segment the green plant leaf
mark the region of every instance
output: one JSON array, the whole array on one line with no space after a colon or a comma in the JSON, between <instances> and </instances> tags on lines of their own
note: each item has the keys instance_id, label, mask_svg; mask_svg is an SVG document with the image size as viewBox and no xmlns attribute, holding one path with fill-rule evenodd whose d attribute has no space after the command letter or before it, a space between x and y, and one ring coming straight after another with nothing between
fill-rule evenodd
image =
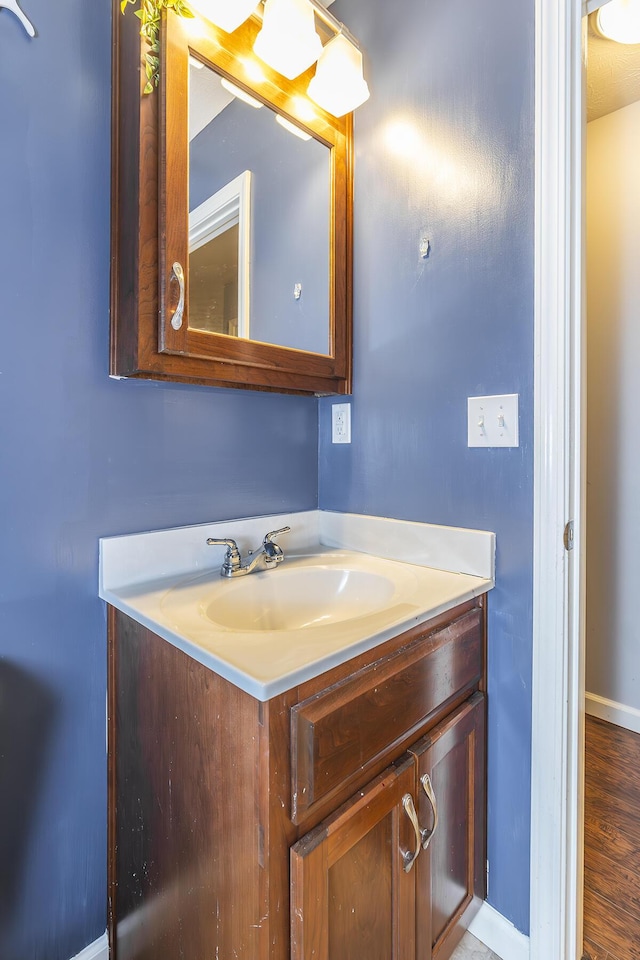
<instances>
[{"instance_id":1,"label":"green plant leaf","mask_svg":"<svg viewBox=\"0 0 640 960\"><path fill-rule=\"evenodd\" d=\"M186 18L193 18L194 14L183 0L141 0L140 8L134 11L134 15L141 21L140 35L151 50L145 54L145 68L147 79L143 94L152 94L154 86L158 86L159 80L160 60L159 56L160 48L159 39L162 9L172 9L180 16ZM120 0L120 8L123 15L128 4L134 4L137 0Z\"/></svg>"}]
</instances>

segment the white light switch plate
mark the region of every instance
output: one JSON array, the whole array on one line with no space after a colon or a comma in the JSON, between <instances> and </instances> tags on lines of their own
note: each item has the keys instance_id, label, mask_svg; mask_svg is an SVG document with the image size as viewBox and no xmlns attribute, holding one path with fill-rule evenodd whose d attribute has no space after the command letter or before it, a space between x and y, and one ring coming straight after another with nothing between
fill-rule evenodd
<instances>
[{"instance_id":1,"label":"white light switch plate","mask_svg":"<svg viewBox=\"0 0 640 960\"><path fill-rule=\"evenodd\" d=\"M518 394L468 398L468 447L519 447L518 414Z\"/></svg>"},{"instance_id":2,"label":"white light switch plate","mask_svg":"<svg viewBox=\"0 0 640 960\"><path fill-rule=\"evenodd\" d=\"M347 444L351 443L351 419L350 415L351 407L350 403L337 403L332 405L332 443L340 443Z\"/></svg>"}]
</instances>

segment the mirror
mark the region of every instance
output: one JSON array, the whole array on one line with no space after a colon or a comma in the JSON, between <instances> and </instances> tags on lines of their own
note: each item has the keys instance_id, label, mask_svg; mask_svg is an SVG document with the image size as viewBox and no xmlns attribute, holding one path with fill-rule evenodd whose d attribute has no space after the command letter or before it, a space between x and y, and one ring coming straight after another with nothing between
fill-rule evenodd
<instances>
[{"instance_id":1,"label":"mirror","mask_svg":"<svg viewBox=\"0 0 640 960\"><path fill-rule=\"evenodd\" d=\"M160 32L159 87L146 96L145 49L136 16L121 16L119 3L114 3L114 141L112 242L111 375L307 394L343 394L349 392L351 372L352 116L336 118L320 109L305 95L314 69L291 81L257 60L252 49L262 23L256 13L231 34L164 9Z\"/></svg>"},{"instance_id":2,"label":"mirror","mask_svg":"<svg viewBox=\"0 0 640 960\"><path fill-rule=\"evenodd\" d=\"M282 123L284 117L231 83L205 63L191 55L189 62L189 259L188 278L189 326L193 329L234 336L325 355L330 353L329 257L330 250L331 155L327 146L297 126Z\"/></svg>"},{"instance_id":3,"label":"mirror","mask_svg":"<svg viewBox=\"0 0 640 960\"><path fill-rule=\"evenodd\" d=\"M251 256L251 173L247 170L217 190L189 212L189 321L191 328L232 336L249 337L250 274Z\"/></svg>"}]
</instances>

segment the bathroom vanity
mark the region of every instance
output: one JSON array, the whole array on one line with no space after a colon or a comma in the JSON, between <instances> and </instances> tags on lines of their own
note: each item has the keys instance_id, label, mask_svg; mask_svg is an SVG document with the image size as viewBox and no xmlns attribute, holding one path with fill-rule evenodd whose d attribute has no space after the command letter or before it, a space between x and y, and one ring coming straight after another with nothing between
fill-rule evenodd
<instances>
[{"instance_id":1,"label":"bathroom vanity","mask_svg":"<svg viewBox=\"0 0 640 960\"><path fill-rule=\"evenodd\" d=\"M121 572L119 586L109 570L111 542L103 541L101 594L109 603L109 930L116 960L237 958L241 960L338 960L366 956L379 960L448 957L485 894L485 728L486 592L492 585L493 535L465 530L488 559L492 569L468 574L382 560L377 576L406 576L412 588L395 587L378 608L325 626L295 629L295 653L283 653L276 634L289 631L287 618L266 629L230 628L229 614L218 614L219 574L185 559L181 573L126 585L131 573ZM298 597L317 570L340 570L346 586L351 571L366 596L374 582L365 580L378 560L343 548L361 547L361 520L314 512L297 517L322 527L313 559L294 541L305 537L292 517L262 518L274 527L291 521L293 548L285 563ZM406 550L415 559L431 529L421 524L395 524L411 536ZM227 535L232 523L189 528L201 545L208 535ZM178 610L184 597L200 611L191 624ZM243 676L253 648L256 667L253 687ZM203 621L210 636L218 631L221 640L196 639ZM415 591L427 595L420 614L412 607ZM257 574L259 584L280 577L280 570ZM133 543L133 570L140 567L140 550ZM273 663L263 654L273 634ZM175 539L167 554L181 558ZM335 640L339 634L347 638L345 650Z\"/></svg>"}]
</instances>

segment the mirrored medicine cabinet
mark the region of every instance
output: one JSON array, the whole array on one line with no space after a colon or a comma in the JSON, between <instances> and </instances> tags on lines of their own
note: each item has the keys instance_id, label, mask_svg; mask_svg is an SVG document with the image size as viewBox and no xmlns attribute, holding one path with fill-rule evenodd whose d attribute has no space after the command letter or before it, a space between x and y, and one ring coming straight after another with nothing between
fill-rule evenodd
<instances>
[{"instance_id":1,"label":"mirrored medicine cabinet","mask_svg":"<svg viewBox=\"0 0 640 960\"><path fill-rule=\"evenodd\" d=\"M151 94L145 94L144 46L136 16L121 14L119 0L114 0L111 375L314 394L342 394L350 391L351 357L352 153L351 116L336 119L312 103L305 94L313 69L291 82L256 59L251 48L262 21L255 15L230 35L205 21L185 19L165 10L161 29L160 84Z\"/></svg>"}]
</instances>

